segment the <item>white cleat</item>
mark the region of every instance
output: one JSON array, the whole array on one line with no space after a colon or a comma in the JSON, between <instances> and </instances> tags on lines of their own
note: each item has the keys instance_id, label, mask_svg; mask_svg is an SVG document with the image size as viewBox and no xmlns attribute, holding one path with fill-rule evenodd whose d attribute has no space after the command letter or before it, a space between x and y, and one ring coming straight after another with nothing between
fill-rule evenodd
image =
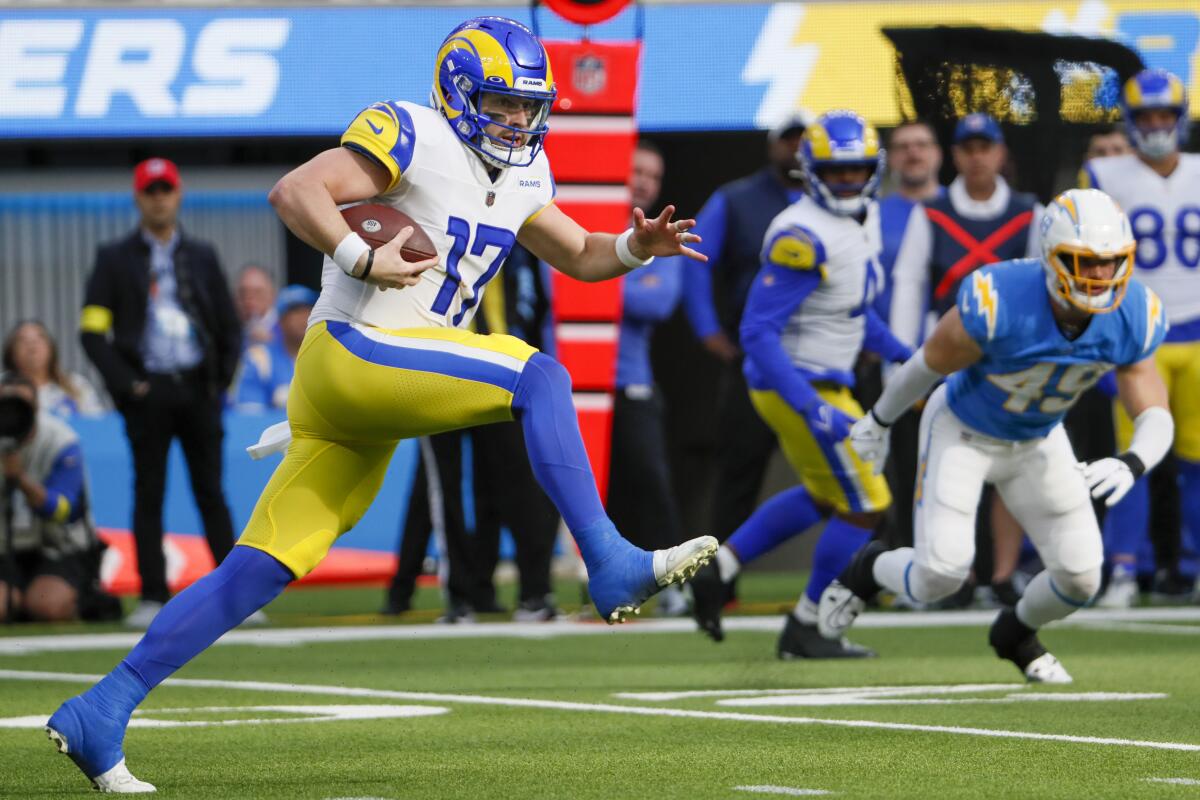
<instances>
[{"instance_id":1,"label":"white cleat","mask_svg":"<svg viewBox=\"0 0 1200 800\"><path fill-rule=\"evenodd\" d=\"M817 628L823 638L834 640L840 640L866 606L866 602L839 581L834 579L823 591L819 601Z\"/></svg>"},{"instance_id":2,"label":"white cleat","mask_svg":"<svg viewBox=\"0 0 1200 800\"><path fill-rule=\"evenodd\" d=\"M126 762L123 757L119 762L107 771L91 779L94 789L102 793L156 793L156 787L149 783L139 780L131 774L126 766ZM48 737L60 753L70 755L70 748L67 738L52 728L46 726L45 731Z\"/></svg>"},{"instance_id":3,"label":"white cleat","mask_svg":"<svg viewBox=\"0 0 1200 800\"><path fill-rule=\"evenodd\" d=\"M156 787L133 776L126 767L126 763L123 759L106 772L92 779L95 789L102 793L156 793Z\"/></svg>"},{"instance_id":4,"label":"white cleat","mask_svg":"<svg viewBox=\"0 0 1200 800\"><path fill-rule=\"evenodd\" d=\"M675 584L682 584L694 576L698 570L714 558L720 544L713 536L701 536L666 550L656 550L653 554L653 567L658 586L662 588Z\"/></svg>"},{"instance_id":5,"label":"white cleat","mask_svg":"<svg viewBox=\"0 0 1200 800\"><path fill-rule=\"evenodd\" d=\"M1055 656L1047 652L1035 659L1027 665L1024 671L1028 682L1033 683L1060 684L1069 684L1073 682L1072 678Z\"/></svg>"}]
</instances>

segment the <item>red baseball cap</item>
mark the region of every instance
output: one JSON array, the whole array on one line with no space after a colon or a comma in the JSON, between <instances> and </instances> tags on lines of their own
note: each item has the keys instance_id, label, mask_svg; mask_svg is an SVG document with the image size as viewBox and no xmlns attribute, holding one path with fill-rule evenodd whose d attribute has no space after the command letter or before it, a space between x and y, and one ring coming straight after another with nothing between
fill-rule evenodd
<instances>
[{"instance_id":1,"label":"red baseball cap","mask_svg":"<svg viewBox=\"0 0 1200 800\"><path fill-rule=\"evenodd\" d=\"M141 162L135 167L133 175L133 185L136 192L143 192L151 183L162 182L167 183L173 188L178 188L181 182L176 164L165 158L151 158Z\"/></svg>"}]
</instances>

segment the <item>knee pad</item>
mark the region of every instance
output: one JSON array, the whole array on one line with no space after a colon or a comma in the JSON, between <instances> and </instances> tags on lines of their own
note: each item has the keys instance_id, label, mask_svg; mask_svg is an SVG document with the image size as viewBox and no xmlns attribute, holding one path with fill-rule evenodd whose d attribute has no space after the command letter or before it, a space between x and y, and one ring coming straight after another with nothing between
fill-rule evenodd
<instances>
[{"instance_id":1,"label":"knee pad","mask_svg":"<svg viewBox=\"0 0 1200 800\"><path fill-rule=\"evenodd\" d=\"M1050 574L1054 589L1067 600L1079 604L1088 603L1098 592L1101 585L1101 567L1097 566L1091 569L1081 572L1068 572L1061 570L1051 570Z\"/></svg>"},{"instance_id":2,"label":"knee pad","mask_svg":"<svg viewBox=\"0 0 1200 800\"><path fill-rule=\"evenodd\" d=\"M955 593L963 585L970 571L954 572L941 571L913 560L905 575L905 588L912 599L924 603L936 602Z\"/></svg>"}]
</instances>

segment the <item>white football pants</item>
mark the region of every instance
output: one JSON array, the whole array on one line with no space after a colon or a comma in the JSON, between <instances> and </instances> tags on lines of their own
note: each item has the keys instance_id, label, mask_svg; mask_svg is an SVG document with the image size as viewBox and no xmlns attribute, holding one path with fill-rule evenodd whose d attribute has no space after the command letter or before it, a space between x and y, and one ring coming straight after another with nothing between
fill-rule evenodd
<instances>
[{"instance_id":1,"label":"white football pants","mask_svg":"<svg viewBox=\"0 0 1200 800\"><path fill-rule=\"evenodd\" d=\"M914 546L880 555L874 570L877 581L895 592L904 592L917 602L931 602L954 593L969 575L975 556L975 518L984 483L992 483L1036 547L1047 570L1031 583L1016 612L1024 623L1035 629L1086 604L1099 588L1103 551L1101 535L1083 477L1063 427L1059 424L1044 438L1012 442L983 435L962 423L948 407L944 385L936 390L925 407L920 426L920 453L914 509Z\"/></svg>"}]
</instances>

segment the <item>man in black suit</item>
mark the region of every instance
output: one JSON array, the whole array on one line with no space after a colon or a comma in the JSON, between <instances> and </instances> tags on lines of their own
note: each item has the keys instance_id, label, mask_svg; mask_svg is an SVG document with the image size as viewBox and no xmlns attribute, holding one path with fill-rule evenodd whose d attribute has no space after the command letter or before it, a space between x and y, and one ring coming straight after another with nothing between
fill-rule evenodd
<instances>
[{"instance_id":1,"label":"man in black suit","mask_svg":"<svg viewBox=\"0 0 1200 800\"><path fill-rule=\"evenodd\" d=\"M125 420L135 470L133 530L142 585L142 602L125 622L134 627L146 627L169 597L162 543L162 518L167 458L172 438L179 437L187 463L193 492L214 559L219 563L233 546L232 521L222 493L222 398L234 375L240 350L240 324L213 246L185 235L177 224L182 193L178 169L170 160L154 158L139 163L134 171L134 198L140 214L139 227L123 239L99 246L81 317L81 340Z\"/></svg>"}]
</instances>

